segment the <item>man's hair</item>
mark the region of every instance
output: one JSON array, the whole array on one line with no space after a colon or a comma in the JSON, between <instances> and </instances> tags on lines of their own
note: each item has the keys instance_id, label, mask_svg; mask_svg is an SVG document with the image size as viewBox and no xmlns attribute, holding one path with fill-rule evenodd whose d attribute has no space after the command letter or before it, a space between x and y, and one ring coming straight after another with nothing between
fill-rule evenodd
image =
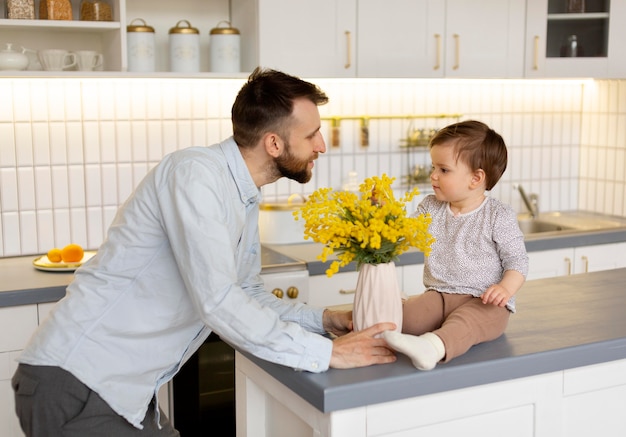
<instances>
[{"instance_id":1,"label":"man's hair","mask_svg":"<svg viewBox=\"0 0 626 437\"><path fill-rule=\"evenodd\" d=\"M437 132L430 142L430 146L449 144L453 147L456 159L468 165L473 172L481 168L486 174L486 190L491 190L500 179L507 166L507 149L503 138L496 132L485 124L474 120L467 120L447 126Z\"/></svg>"},{"instance_id":2,"label":"man's hair","mask_svg":"<svg viewBox=\"0 0 626 437\"><path fill-rule=\"evenodd\" d=\"M257 67L249 77L247 83L240 89L231 110L234 140L241 147L254 147L267 132L275 132L286 140L289 132L289 124L293 109L294 99L305 98L319 106L329 102L326 94L313 84L279 71Z\"/></svg>"}]
</instances>

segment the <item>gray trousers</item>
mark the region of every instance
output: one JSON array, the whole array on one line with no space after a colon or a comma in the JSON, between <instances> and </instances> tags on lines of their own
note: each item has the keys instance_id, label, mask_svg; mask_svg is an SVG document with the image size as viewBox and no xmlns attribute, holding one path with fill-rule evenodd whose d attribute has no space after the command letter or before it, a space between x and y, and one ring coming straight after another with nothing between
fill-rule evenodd
<instances>
[{"instance_id":1,"label":"gray trousers","mask_svg":"<svg viewBox=\"0 0 626 437\"><path fill-rule=\"evenodd\" d=\"M48 366L33 366L20 364L11 381L15 396L16 411L22 429L28 437L85 437L110 437L143 436L176 437L180 434L175 430L161 410L161 430L156 422L155 401L151 402L143 423L143 431L136 428L110 408L108 404L96 393L82 383L70 373L58 367Z\"/></svg>"}]
</instances>

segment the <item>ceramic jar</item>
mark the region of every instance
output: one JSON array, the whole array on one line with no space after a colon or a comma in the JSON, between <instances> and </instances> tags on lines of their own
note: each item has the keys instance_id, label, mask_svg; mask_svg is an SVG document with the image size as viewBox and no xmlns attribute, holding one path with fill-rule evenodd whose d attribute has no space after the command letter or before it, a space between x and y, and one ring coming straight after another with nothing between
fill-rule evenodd
<instances>
[{"instance_id":1,"label":"ceramic jar","mask_svg":"<svg viewBox=\"0 0 626 437\"><path fill-rule=\"evenodd\" d=\"M216 28L211 29L210 34L210 72L235 73L240 72L240 33L238 29L231 27L230 22L226 21L219 22ZM219 27L224 23L228 27Z\"/></svg>"},{"instance_id":2,"label":"ceramic jar","mask_svg":"<svg viewBox=\"0 0 626 437\"><path fill-rule=\"evenodd\" d=\"M175 27L169 30L169 39L170 69L172 72L191 73L195 73L200 71L200 38L198 29L192 27L188 20L180 20Z\"/></svg>"},{"instance_id":3,"label":"ceramic jar","mask_svg":"<svg viewBox=\"0 0 626 437\"><path fill-rule=\"evenodd\" d=\"M13 44L9 43L5 43L5 48L0 50L0 70L7 71L7 70L14 71L19 71L24 70L28 67L29 63L29 58L25 53L25 49L17 50L12 48Z\"/></svg>"},{"instance_id":4,"label":"ceramic jar","mask_svg":"<svg viewBox=\"0 0 626 437\"><path fill-rule=\"evenodd\" d=\"M155 32L153 27L147 25L143 19L134 19L127 27L127 32L128 72L154 72L156 63Z\"/></svg>"}]
</instances>

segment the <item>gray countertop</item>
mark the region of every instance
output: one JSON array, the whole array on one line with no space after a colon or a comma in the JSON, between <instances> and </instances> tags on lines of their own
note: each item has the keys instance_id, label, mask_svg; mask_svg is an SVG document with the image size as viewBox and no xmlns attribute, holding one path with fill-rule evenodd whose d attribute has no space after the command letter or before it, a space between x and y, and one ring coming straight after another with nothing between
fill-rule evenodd
<instances>
[{"instance_id":1,"label":"gray countertop","mask_svg":"<svg viewBox=\"0 0 626 437\"><path fill-rule=\"evenodd\" d=\"M59 301L65 294L65 289L73 277L73 273L55 272L44 272L36 270L31 263L37 256L0 258L0 307L32 304ZM573 247L622 242L626 242L626 219L610 217L613 222L624 223L624 226L605 230L588 230L584 232L572 233L552 233L534 236L526 239L526 247L529 252ZM310 275L324 275L329 263L323 263L316 258L322 251L322 245L315 243L304 243L287 245L269 245L265 247L305 263ZM423 253L415 250L410 250L401 256L396 265L422 264L424 260ZM579 212L569 212L567 217L602 218L606 216L596 214ZM356 270L353 262L341 270L343 272Z\"/></svg>"},{"instance_id":2,"label":"gray countertop","mask_svg":"<svg viewBox=\"0 0 626 437\"><path fill-rule=\"evenodd\" d=\"M512 316L505 334L496 340L475 346L463 355L428 372L416 370L404 355L399 355L396 363L348 370L331 369L324 373L295 372L289 368L267 362L249 355L245 355L279 381L322 412L334 411L502 381L626 358L626 319L623 312L626 307L626 269L607 271L531 281L527 282L517 295L518 312Z\"/></svg>"}]
</instances>

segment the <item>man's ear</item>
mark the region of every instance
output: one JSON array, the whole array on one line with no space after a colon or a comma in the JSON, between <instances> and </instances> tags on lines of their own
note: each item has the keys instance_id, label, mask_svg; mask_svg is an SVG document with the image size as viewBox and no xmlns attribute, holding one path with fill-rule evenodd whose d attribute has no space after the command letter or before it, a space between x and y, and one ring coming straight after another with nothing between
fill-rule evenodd
<instances>
[{"instance_id":1,"label":"man's ear","mask_svg":"<svg viewBox=\"0 0 626 437\"><path fill-rule=\"evenodd\" d=\"M483 169L478 169L473 173L471 181L471 188L476 188L480 186L482 184L486 185L486 175Z\"/></svg>"},{"instance_id":2,"label":"man's ear","mask_svg":"<svg viewBox=\"0 0 626 437\"><path fill-rule=\"evenodd\" d=\"M275 158L279 156L282 152L284 143L280 137L276 134L270 132L265 135L263 139L263 143L266 151L269 155Z\"/></svg>"}]
</instances>

